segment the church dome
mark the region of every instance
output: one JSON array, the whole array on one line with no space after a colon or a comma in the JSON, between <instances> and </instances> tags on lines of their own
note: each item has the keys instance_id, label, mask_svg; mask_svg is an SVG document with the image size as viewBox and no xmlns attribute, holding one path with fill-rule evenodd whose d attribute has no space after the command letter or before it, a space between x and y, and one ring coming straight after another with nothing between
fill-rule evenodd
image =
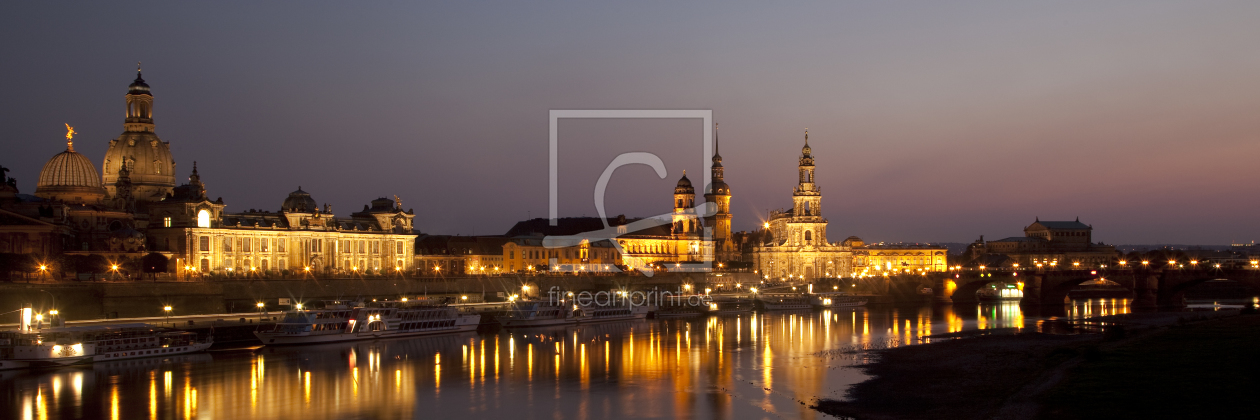
<instances>
[{"instance_id":1,"label":"church dome","mask_svg":"<svg viewBox=\"0 0 1260 420\"><path fill-rule=\"evenodd\" d=\"M154 202L159 201L172 192L176 184L175 174L176 164L172 156L169 143L163 141L156 135L152 117L152 106L153 98L148 85L138 74L136 79L128 88L126 99L126 118L124 122L124 132L117 138L110 141L102 163L103 186L109 195L117 195L118 172L125 166L129 172L133 198L143 202Z\"/></svg>"},{"instance_id":2,"label":"church dome","mask_svg":"<svg viewBox=\"0 0 1260 420\"><path fill-rule=\"evenodd\" d=\"M152 96L149 85L147 85L143 79L138 71L137 77L129 87L128 94L133 95L147 95Z\"/></svg>"},{"instance_id":3,"label":"church dome","mask_svg":"<svg viewBox=\"0 0 1260 420\"><path fill-rule=\"evenodd\" d=\"M283 203L281 211L290 212L313 213L318 211L318 206L316 202L310 195L299 187L296 191L290 193Z\"/></svg>"},{"instance_id":4,"label":"church dome","mask_svg":"<svg viewBox=\"0 0 1260 420\"><path fill-rule=\"evenodd\" d=\"M56 155L44 165L37 183L36 196L43 198L72 202L87 203L100 201L105 195L100 176L93 164L88 158L68 148L67 150Z\"/></svg>"},{"instance_id":5,"label":"church dome","mask_svg":"<svg viewBox=\"0 0 1260 420\"><path fill-rule=\"evenodd\" d=\"M678 182L674 194L694 194L694 188L691 182L687 177L684 170L682 178Z\"/></svg>"}]
</instances>

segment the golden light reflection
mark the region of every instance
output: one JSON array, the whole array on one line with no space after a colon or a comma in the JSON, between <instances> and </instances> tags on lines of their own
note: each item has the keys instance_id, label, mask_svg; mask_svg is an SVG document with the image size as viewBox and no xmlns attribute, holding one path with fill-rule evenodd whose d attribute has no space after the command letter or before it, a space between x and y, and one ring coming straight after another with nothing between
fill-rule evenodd
<instances>
[{"instance_id":1,"label":"golden light reflection","mask_svg":"<svg viewBox=\"0 0 1260 420\"><path fill-rule=\"evenodd\" d=\"M149 419L157 419L157 396L156 373L155 371L150 371L150 403L149 410L150 414Z\"/></svg>"},{"instance_id":2,"label":"golden light reflection","mask_svg":"<svg viewBox=\"0 0 1260 420\"><path fill-rule=\"evenodd\" d=\"M118 385L114 383L111 387L110 408L110 416L111 420L120 420L119 407L119 402Z\"/></svg>"},{"instance_id":3,"label":"golden light reflection","mask_svg":"<svg viewBox=\"0 0 1260 420\"><path fill-rule=\"evenodd\" d=\"M537 331L521 330L302 347L262 347L224 378L212 374L191 387L192 369L182 371L182 389L177 389L172 373L182 365L163 363L147 370L150 377L150 416L154 418L348 418L353 417L412 418L432 414L423 392L412 388L425 387L433 374L433 398L443 393L442 379L447 379L446 402L432 407L475 407L473 418L500 417L551 399L552 386L566 396L554 410L576 417L599 418L612 410L627 417L674 417L719 418L739 417L748 403L782 418L814 418L814 412L796 406L794 399L821 394L861 378L840 367L854 362L847 358L817 358L818 353L864 344L911 345L931 335L935 318L945 323L934 326L953 332L964 329L964 320L952 310L939 308L903 309L899 311L861 308L799 313L776 313L575 325ZM991 328L1017 327L1025 320L1017 305L977 305L977 323L970 321L971 308L960 306L967 330L983 324ZM41 403L57 411L56 388L75 386L77 377L68 372L56 384L50 375L41 397L33 391L17 402L35 418ZM109 402L99 401L97 417L121 418L121 400L143 411L143 387L132 397L126 388L115 386L108 391ZM1092 301L1092 313L1128 313L1123 300ZM515 365L516 337L526 344L526 363ZM157 384L159 374L170 398L159 402ZM272 364L272 382L265 384L264 353ZM368 365L364 373L357 370L357 356L366 353ZM723 396L705 396L705 389L731 390ZM541 346L539 357L553 356L534 365L534 345ZM593 371L602 352L602 379ZM449 364L456 350L461 350L462 363ZM208 409L198 414L199 396L206 399ZM443 378L442 354L446 353L446 373L455 379ZM763 387L764 400L754 396L758 391L747 386ZM634 392L623 392L622 384L635 384ZM509 366L502 366L501 352L507 352ZM851 317L847 326L840 317L846 311ZM129 412L129 418L146 418L143 414ZM862 326L857 326L858 311L863 315ZM618 349L617 361L612 359L611 349ZM249 392L249 409L243 403ZM495 383L485 384L491 374Z\"/></svg>"}]
</instances>

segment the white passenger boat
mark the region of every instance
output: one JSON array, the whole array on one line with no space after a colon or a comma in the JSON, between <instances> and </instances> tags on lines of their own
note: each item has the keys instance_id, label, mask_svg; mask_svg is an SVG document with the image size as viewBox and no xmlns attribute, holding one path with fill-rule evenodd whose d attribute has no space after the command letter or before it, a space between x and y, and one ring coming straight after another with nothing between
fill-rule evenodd
<instances>
[{"instance_id":1,"label":"white passenger boat","mask_svg":"<svg viewBox=\"0 0 1260 420\"><path fill-rule=\"evenodd\" d=\"M644 306L623 304L624 305L615 305L603 306L599 305L583 306L578 306L578 313L575 317L578 323L589 323L636 319L645 319L650 310L649 307Z\"/></svg>"},{"instance_id":2,"label":"white passenger boat","mask_svg":"<svg viewBox=\"0 0 1260 420\"><path fill-rule=\"evenodd\" d=\"M478 327L481 315L472 313L463 313L454 307L429 304L425 302L375 302L365 306L336 305L322 310L298 310L287 312L282 320L269 329L253 332L266 345L308 344L385 338L406 337L472 331Z\"/></svg>"},{"instance_id":3,"label":"white passenger boat","mask_svg":"<svg viewBox=\"0 0 1260 420\"><path fill-rule=\"evenodd\" d=\"M763 309L770 311L779 310L799 310L812 308L810 299L802 295L795 294L787 295L766 295L762 294L759 299L762 304Z\"/></svg>"},{"instance_id":4,"label":"white passenger boat","mask_svg":"<svg viewBox=\"0 0 1260 420\"><path fill-rule=\"evenodd\" d=\"M87 329L85 335L89 336L96 346L95 361L108 361L150 357L176 355L203 351L213 345L213 336L202 338L195 333L162 329L145 324L129 324L103 327L68 327Z\"/></svg>"},{"instance_id":5,"label":"white passenger boat","mask_svg":"<svg viewBox=\"0 0 1260 420\"><path fill-rule=\"evenodd\" d=\"M13 369L62 366L92 362L96 350L95 344L89 341L84 341L82 335L72 331L35 330L23 329L25 330L0 332L0 370Z\"/></svg>"},{"instance_id":6,"label":"white passenger boat","mask_svg":"<svg viewBox=\"0 0 1260 420\"><path fill-rule=\"evenodd\" d=\"M87 364L96 361L107 361L176 355L202 351L213 344L213 337L199 338L197 334L163 328L141 323L43 328L33 328L29 322L29 308L24 308L21 322L18 331L0 332L0 369L12 369Z\"/></svg>"},{"instance_id":7,"label":"white passenger boat","mask_svg":"<svg viewBox=\"0 0 1260 420\"><path fill-rule=\"evenodd\" d=\"M865 306L868 301L864 298L849 295L846 293L825 293L812 296L812 306L819 308L832 308L855 307Z\"/></svg>"},{"instance_id":8,"label":"white passenger boat","mask_svg":"<svg viewBox=\"0 0 1260 420\"><path fill-rule=\"evenodd\" d=\"M579 321L577 317L579 313L576 305L542 301L519 301L512 304L507 314L495 317L503 327L512 328L575 324Z\"/></svg>"}]
</instances>

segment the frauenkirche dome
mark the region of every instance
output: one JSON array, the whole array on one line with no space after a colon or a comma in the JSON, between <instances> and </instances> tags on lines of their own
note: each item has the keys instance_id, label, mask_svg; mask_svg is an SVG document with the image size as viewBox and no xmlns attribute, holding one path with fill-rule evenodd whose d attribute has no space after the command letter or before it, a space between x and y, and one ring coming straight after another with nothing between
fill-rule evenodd
<instances>
[{"instance_id":1,"label":"frauenkirche dome","mask_svg":"<svg viewBox=\"0 0 1260 420\"><path fill-rule=\"evenodd\" d=\"M175 176L176 166L169 148L169 143L159 139L155 132L155 126L152 118L153 98L148 86L138 72L136 80L130 85L125 96L127 109L126 110L125 131L116 139L111 140L103 162L103 186L110 195L116 194L116 185L119 171L125 164L129 172L133 190L132 194L137 201L148 202L159 201L172 192L176 184Z\"/></svg>"}]
</instances>

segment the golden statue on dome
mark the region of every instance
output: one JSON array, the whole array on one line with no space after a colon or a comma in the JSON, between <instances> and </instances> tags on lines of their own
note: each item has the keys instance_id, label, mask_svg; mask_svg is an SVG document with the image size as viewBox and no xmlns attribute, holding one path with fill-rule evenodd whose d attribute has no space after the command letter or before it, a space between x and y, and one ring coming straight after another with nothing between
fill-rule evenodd
<instances>
[{"instance_id":1,"label":"golden statue on dome","mask_svg":"<svg viewBox=\"0 0 1260 420\"><path fill-rule=\"evenodd\" d=\"M73 152L73 144L72 139L74 134L78 134L67 122L65 125L67 129L66 137L67 141L68 150Z\"/></svg>"}]
</instances>

